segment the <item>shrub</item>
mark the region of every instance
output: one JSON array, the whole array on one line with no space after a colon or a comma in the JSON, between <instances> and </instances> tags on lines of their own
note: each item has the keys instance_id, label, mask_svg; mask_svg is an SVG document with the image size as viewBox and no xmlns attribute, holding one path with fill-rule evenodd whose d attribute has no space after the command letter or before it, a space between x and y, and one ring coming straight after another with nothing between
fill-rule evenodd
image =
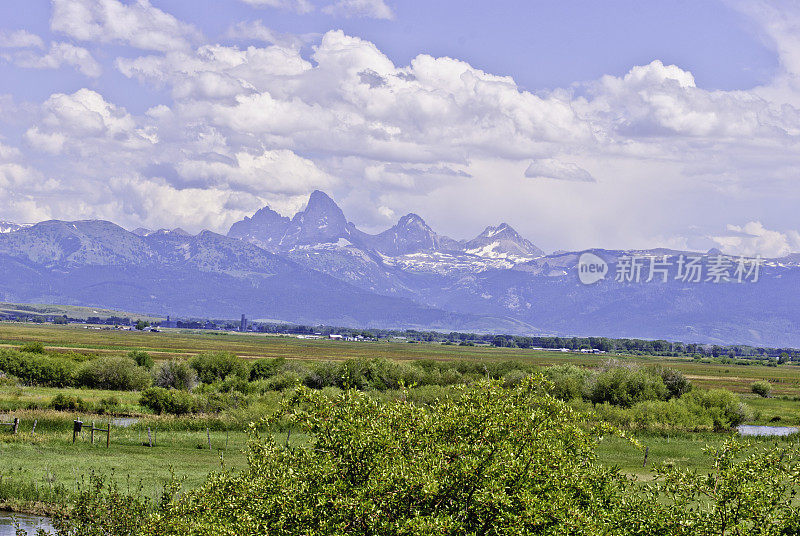
<instances>
[{"instance_id":1,"label":"shrub","mask_svg":"<svg viewBox=\"0 0 800 536\"><path fill-rule=\"evenodd\" d=\"M513 387L519 384L525 380L529 376L526 372L519 370L512 370L503 375L501 379L501 382L504 387L509 388Z\"/></svg>"},{"instance_id":2,"label":"shrub","mask_svg":"<svg viewBox=\"0 0 800 536\"><path fill-rule=\"evenodd\" d=\"M185 361L175 360L171 360L161 363L155 370L153 376L153 384L156 386L169 389L170 388L189 391L198 385L198 376L195 370L188 365Z\"/></svg>"},{"instance_id":3,"label":"shrub","mask_svg":"<svg viewBox=\"0 0 800 536\"><path fill-rule=\"evenodd\" d=\"M400 401L380 405L370 396L351 391L331 399L319 392L304 389L295 395L281 417L296 422L309 437L307 447L282 446L270 437L252 444L247 471L214 475L199 489L185 493L164 508L143 534L255 534L253 519L258 519L258 527L279 525L281 534L427 535L435 534L610 534L609 519L617 520L624 503L619 496L627 480L597 463L592 436L587 432L585 419L551 397L540 397L525 383L510 393L495 384L464 392L461 398L423 407ZM302 505L333 505L324 508ZM557 466L556 472L544 469Z\"/></svg>"},{"instance_id":4,"label":"shrub","mask_svg":"<svg viewBox=\"0 0 800 536\"><path fill-rule=\"evenodd\" d=\"M608 403L625 407L629 407L639 402L650 400L665 400L668 396L668 392L661 377L650 370L625 367L615 364L611 364L597 374L589 389L588 398L595 403Z\"/></svg>"},{"instance_id":5,"label":"shrub","mask_svg":"<svg viewBox=\"0 0 800 536\"><path fill-rule=\"evenodd\" d=\"M549 379L552 385L550 393L553 396L564 401L581 398L586 387L587 379L589 375L587 371L574 365L558 365L547 368L544 375Z\"/></svg>"},{"instance_id":6,"label":"shrub","mask_svg":"<svg viewBox=\"0 0 800 536\"><path fill-rule=\"evenodd\" d=\"M296 372L290 371L282 372L266 380L266 385L267 389L275 391L281 391L302 385L303 379Z\"/></svg>"},{"instance_id":7,"label":"shrub","mask_svg":"<svg viewBox=\"0 0 800 536\"><path fill-rule=\"evenodd\" d=\"M72 384L75 365L74 361L35 353L22 353L11 350L0 350L0 371L16 377L23 383L29 385L38 385L56 387L64 387Z\"/></svg>"},{"instance_id":8,"label":"shrub","mask_svg":"<svg viewBox=\"0 0 800 536\"><path fill-rule=\"evenodd\" d=\"M689 409L697 413L705 413L712 421L715 430L720 431L731 429L752 418L752 410L740 401L738 395L723 389L704 390L696 389L683 396L681 400L687 404Z\"/></svg>"},{"instance_id":9,"label":"shrub","mask_svg":"<svg viewBox=\"0 0 800 536\"><path fill-rule=\"evenodd\" d=\"M59 411L78 411L82 412L90 410L82 398L70 395L58 394L51 401L49 405L52 409Z\"/></svg>"},{"instance_id":10,"label":"shrub","mask_svg":"<svg viewBox=\"0 0 800 536\"><path fill-rule=\"evenodd\" d=\"M118 397L114 396L102 398L99 404L98 413L113 413L119 411L121 408L121 403Z\"/></svg>"},{"instance_id":11,"label":"shrub","mask_svg":"<svg viewBox=\"0 0 800 536\"><path fill-rule=\"evenodd\" d=\"M659 367L655 370L661 377L664 384L667 389L669 398L679 398L692 389L692 385L682 372L674 369Z\"/></svg>"},{"instance_id":12,"label":"shrub","mask_svg":"<svg viewBox=\"0 0 800 536\"><path fill-rule=\"evenodd\" d=\"M29 342L22 345L19 350L21 352L40 354L44 354L45 350L44 345L40 342Z\"/></svg>"},{"instance_id":13,"label":"shrub","mask_svg":"<svg viewBox=\"0 0 800 536\"><path fill-rule=\"evenodd\" d=\"M190 366L196 370L200 380L204 383L214 383L215 381L222 380L231 375L235 375L244 378L249 378L249 370L248 363L244 360L233 354L222 352L211 352L197 355L190 360Z\"/></svg>"},{"instance_id":14,"label":"shrub","mask_svg":"<svg viewBox=\"0 0 800 536\"><path fill-rule=\"evenodd\" d=\"M250 380L254 381L262 379L267 379L273 376L282 370L286 363L286 359L283 357L279 357L274 359L259 359L252 364L250 368Z\"/></svg>"},{"instance_id":15,"label":"shrub","mask_svg":"<svg viewBox=\"0 0 800 536\"><path fill-rule=\"evenodd\" d=\"M134 350L128 353L128 357L133 360L138 366L143 367L147 369L152 369L154 365L154 362L151 356L146 352L139 350Z\"/></svg>"},{"instance_id":16,"label":"shrub","mask_svg":"<svg viewBox=\"0 0 800 536\"><path fill-rule=\"evenodd\" d=\"M761 380L755 382L751 384L751 389L753 393L765 398L770 397L772 389L772 385L767 381Z\"/></svg>"},{"instance_id":17,"label":"shrub","mask_svg":"<svg viewBox=\"0 0 800 536\"><path fill-rule=\"evenodd\" d=\"M80 366L75 375L75 386L114 390L142 390L150 385L151 379L149 372L145 369L136 365L134 361L126 357L101 357L84 363Z\"/></svg>"},{"instance_id":18,"label":"shrub","mask_svg":"<svg viewBox=\"0 0 800 536\"><path fill-rule=\"evenodd\" d=\"M194 402L194 398L190 393L173 389L167 389L160 387L149 387L142 392L139 402L140 404L158 414L166 413L176 415L180 415L193 412L195 407Z\"/></svg>"}]
</instances>

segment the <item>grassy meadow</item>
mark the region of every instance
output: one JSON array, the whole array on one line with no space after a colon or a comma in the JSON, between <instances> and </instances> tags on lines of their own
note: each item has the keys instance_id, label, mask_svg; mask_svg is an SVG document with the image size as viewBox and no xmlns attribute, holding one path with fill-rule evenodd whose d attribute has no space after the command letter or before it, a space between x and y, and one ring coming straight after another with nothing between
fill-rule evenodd
<instances>
[{"instance_id":1,"label":"grassy meadow","mask_svg":"<svg viewBox=\"0 0 800 536\"><path fill-rule=\"evenodd\" d=\"M0 426L0 508L45 512L54 504L66 502L92 471L112 477L127 486L141 486L144 494L155 498L173 473L189 488L201 483L210 471L239 469L245 465L246 423L275 411L283 395L279 392L259 398L256 404L217 415L159 416L140 404L140 392L85 388L28 386L0 378L0 423L16 417L20 419L19 435L13 436ZM284 358L290 363L342 362L358 358L383 358L398 362L421 360L490 363L518 361L535 368L569 364L590 370L612 357L631 364L665 366L682 372L696 387L734 391L752 410L752 423L800 426L800 366L724 365L687 359L649 356L599 355L478 346L467 347L427 343L308 340L276 335L168 330L157 333L100 329L94 326L5 323L0 324L0 348L12 349L29 342L41 342L50 353L122 356L133 350L144 350L158 362L173 359L185 360L206 352L226 351L248 360ZM654 465L664 462L702 470L708 466L703 448L721 443L731 432L650 432L632 434L648 451L648 466L643 466L644 452L621 438L604 437L598 451L602 461L647 481ZM87 429L72 445L72 420L78 418L88 426L93 420L99 428L123 416L135 420L112 426L112 445L106 450L104 433L97 433L95 446L89 443ZM106 400L114 399L112 412L56 411L48 406L57 395L81 398L89 407L100 408ZM773 397L763 398L751 393L751 384L759 379L771 382ZM296 434L287 439L293 444L302 444L305 438ZM156 446L148 447L148 428L155 437ZM794 437L756 441L795 442ZM287 441L286 434L279 433L279 441ZM380 396L400 396L389 392ZM31 433L36 421L36 434Z\"/></svg>"}]
</instances>

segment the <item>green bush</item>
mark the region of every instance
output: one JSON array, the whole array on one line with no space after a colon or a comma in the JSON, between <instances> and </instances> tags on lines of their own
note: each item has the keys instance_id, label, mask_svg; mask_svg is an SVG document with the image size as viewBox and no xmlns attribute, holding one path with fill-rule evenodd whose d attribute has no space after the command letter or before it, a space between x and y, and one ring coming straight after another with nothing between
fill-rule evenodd
<instances>
[{"instance_id":1,"label":"green bush","mask_svg":"<svg viewBox=\"0 0 800 536\"><path fill-rule=\"evenodd\" d=\"M144 389L150 385L151 379L149 371L137 365L132 359L125 357L103 357L82 363L75 374L75 386L82 387L113 390L132 390L136 391Z\"/></svg>"},{"instance_id":2,"label":"green bush","mask_svg":"<svg viewBox=\"0 0 800 536\"><path fill-rule=\"evenodd\" d=\"M158 387L169 389L170 388L189 391L196 387L198 383L198 376L195 370L184 361L174 359L162 363L156 368L153 374L153 384Z\"/></svg>"},{"instance_id":3,"label":"green bush","mask_svg":"<svg viewBox=\"0 0 800 536\"><path fill-rule=\"evenodd\" d=\"M281 391L299 386L303 384L303 378L293 371L287 371L276 374L265 381L266 388L273 391Z\"/></svg>"},{"instance_id":4,"label":"green bush","mask_svg":"<svg viewBox=\"0 0 800 536\"><path fill-rule=\"evenodd\" d=\"M191 393L174 389L167 389L160 387L149 387L143 391L140 397L139 403L157 414L168 413L166 414L180 415L191 413L195 410L195 400Z\"/></svg>"},{"instance_id":5,"label":"green bush","mask_svg":"<svg viewBox=\"0 0 800 536\"><path fill-rule=\"evenodd\" d=\"M75 362L70 360L37 353L23 353L10 350L0 350L0 371L16 377L23 383L29 385L38 385L56 387L64 387L72 384L75 367Z\"/></svg>"},{"instance_id":6,"label":"green bush","mask_svg":"<svg viewBox=\"0 0 800 536\"><path fill-rule=\"evenodd\" d=\"M630 407L637 403L649 400L665 400L668 396L668 391L661 377L652 370L625 367L613 364L598 372L588 390L588 399L597 404L606 403L626 407Z\"/></svg>"},{"instance_id":7,"label":"green bush","mask_svg":"<svg viewBox=\"0 0 800 536\"><path fill-rule=\"evenodd\" d=\"M669 398L679 398L692 389L692 384L685 376L683 373L677 370L663 367L657 367L656 371L661 377L664 384L667 389Z\"/></svg>"},{"instance_id":8,"label":"green bush","mask_svg":"<svg viewBox=\"0 0 800 536\"><path fill-rule=\"evenodd\" d=\"M29 342L22 345L19 350L20 352L40 354L44 354L45 350L44 345L40 342Z\"/></svg>"},{"instance_id":9,"label":"green bush","mask_svg":"<svg viewBox=\"0 0 800 536\"><path fill-rule=\"evenodd\" d=\"M728 430L752 419L752 411L747 405L743 404L736 394L723 389L715 389L709 390L695 389L680 398L690 409L697 413L701 413L700 408L712 420L714 429L718 431Z\"/></svg>"},{"instance_id":10,"label":"green bush","mask_svg":"<svg viewBox=\"0 0 800 536\"><path fill-rule=\"evenodd\" d=\"M234 375L244 378L249 378L250 373L248 363L243 359L233 354L222 352L211 352L197 355L190 360L191 367L195 369L200 380L204 383L213 383L219 380L223 380L230 375Z\"/></svg>"},{"instance_id":11,"label":"green bush","mask_svg":"<svg viewBox=\"0 0 800 536\"><path fill-rule=\"evenodd\" d=\"M767 381L762 380L751 383L751 389L753 393L765 398L770 397L772 389L772 385Z\"/></svg>"},{"instance_id":12,"label":"green bush","mask_svg":"<svg viewBox=\"0 0 800 536\"><path fill-rule=\"evenodd\" d=\"M286 359L283 357L279 357L274 359L260 359L251 364L250 371L250 380L253 381L270 378L281 371L286 364Z\"/></svg>"},{"instance_id":13,"label":"green bush","mask_svg":"<svg viewBox=\"0 0 800 536\"><path fill-rule=\"evenodd\" d=\"M152 369L154 365L154 362L151 356L146 352L139 350L134 350L128 353L128 357L133 360L138 366L143 367L147 369Z\"/></svg>"},{"instance_id":14,"label":"green bush","mask_svg":"<svg viewBox=\"0 0 800 536\"><path fill-rule=\"evenodd\" d=\"M574 365L567 364L552 366L546 369L545 375L552 385L550 392L556 398L567 401L581 398L585 390L589 373L583 369Z\"/></svg>"},{"instance_id":15,"label":"green bush","mask_svg":"<svg viewBox=\"0 0 800 536\"><path fill-rule=\"evenodd\" d=\"M51 401L49 405L52 409L59 411L75 411L86 412L90 409L86 403L82 398L73 395L57 394Z\"/></svg>"}]
</instances>

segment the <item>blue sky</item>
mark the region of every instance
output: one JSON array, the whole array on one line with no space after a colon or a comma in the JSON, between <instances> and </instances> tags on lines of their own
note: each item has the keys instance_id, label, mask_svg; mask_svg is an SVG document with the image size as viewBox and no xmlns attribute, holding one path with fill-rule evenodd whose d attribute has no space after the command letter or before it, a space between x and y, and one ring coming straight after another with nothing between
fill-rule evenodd
<instances>
[{"instance_id":1,"label":"blue sky","mask_svg":"<svg viewBox=\"0 0 800 536\"><path fill-rule=\"evenodd\" d=\"M370 230L384 229L409 210L420 213L435 229L462 239L504 219L545 249L598 247L723 247L733 252L781 255L800 250L800 235L792 214L800 196L796 175L799 128L800 10L791 1L585 1L225 0L8 0L0 4L0 208L0 220L33 221L48 218L107 218L126 226L206 228L224 232L232 222L266 204L290 215L315 187L331 192L354 222Z\"/></svg>"}]
</instances>

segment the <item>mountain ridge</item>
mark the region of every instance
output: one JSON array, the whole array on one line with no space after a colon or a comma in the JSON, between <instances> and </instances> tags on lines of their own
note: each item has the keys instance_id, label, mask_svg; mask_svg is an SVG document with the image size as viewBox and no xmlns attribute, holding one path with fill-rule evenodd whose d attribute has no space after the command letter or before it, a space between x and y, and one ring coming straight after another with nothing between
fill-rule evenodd
<instances>
[{"instance_id":1,"label":"mountain ridge","mask_svg":"<svg viewBox=\"0 0 800 536\"><path fill-rule=\"evenodd\" d=\"M289 219L266 207L232 225L227 235L206 231L192 235L180 229L127 231L114 223L100 220L66 221L51 220L0 234L0 301L86 305L178 315L238 318L240 313L291 322L380 327L511 333L525 335L598 336L669 339L703 343L738 343L756 346L800 346L800 254L765 260L756 281L737 282L733 271L738 259L715 252L684 252L659 248L648 250L589 250L546 254L506 223L488 226L472 240L455 240L437 233L416 213L407 214L385 232L371 234L360 231L326 193L314 192L305 208ZM681 279L675 271L647 283L650 260L664 257L699 256L704 264L729 263L729 278L717 281ZM608 266L606 275L592 285L579 282L578 267L582 253L590 253ZM640 256L642 277L619 277L631 256Z\"/></svg>"}]
</instances>

